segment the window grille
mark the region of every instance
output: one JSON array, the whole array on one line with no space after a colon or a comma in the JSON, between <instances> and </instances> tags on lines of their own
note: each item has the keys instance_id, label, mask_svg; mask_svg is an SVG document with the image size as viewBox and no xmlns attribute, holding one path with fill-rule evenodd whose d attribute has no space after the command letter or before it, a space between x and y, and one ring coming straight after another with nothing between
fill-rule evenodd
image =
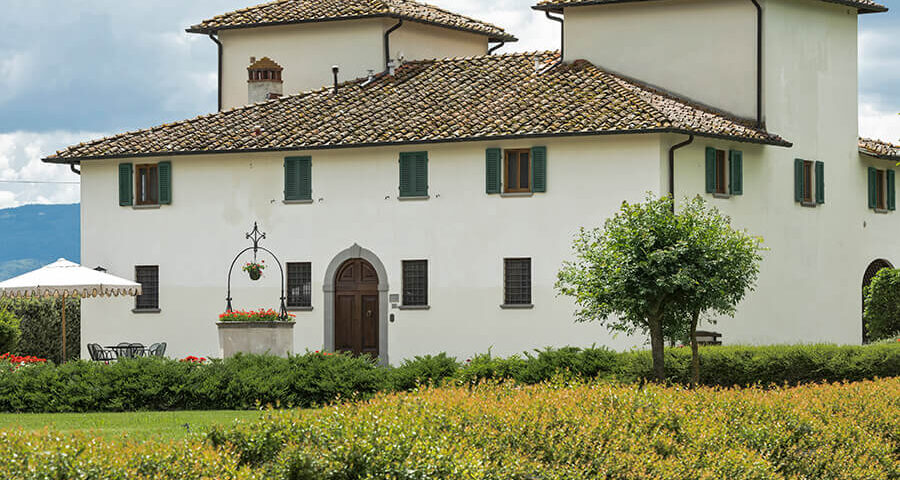
<instances>
[{"instance_id":1,"label":"window grille","mask_svg":"<svg viewBox=\"0 0 900 480\"><path fill-rule=\"evenodd\" d=\"M531 258L514 258L512 259L505 259L504 272L505 279L504 298L505 305L529 305L532 303L531 286Z\"/></svg>"},{"instance_id":2,"label":"window grille","mask_svg":"<svg viewBox=\"0 0 900 480\"><path fill-rule=\"evenodd\" d=\"M287 263L287 288L288 292L287 307L311 307L311 263L305 262L303 263Z\"/></svg>"},{"instance_id":3,"label":"window grille","mask_svg":"<svg viewBox=\"0 0 900 480\"><path fill-rule=\"evenodd\" d=\"M426 260L402 261L402 276L403 306L428 306L428 266Z\"/></svg>"}]
</instances>

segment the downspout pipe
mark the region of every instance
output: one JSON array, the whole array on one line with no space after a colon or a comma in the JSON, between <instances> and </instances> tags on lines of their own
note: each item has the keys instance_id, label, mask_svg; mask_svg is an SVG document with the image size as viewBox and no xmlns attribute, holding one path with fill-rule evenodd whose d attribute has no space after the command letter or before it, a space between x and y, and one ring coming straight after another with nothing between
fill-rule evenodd
<instances>
[{"instance_id":1,"label":"downspout pipe","mask_svg":"<svg viewBox=\"0 0 900 480\"><path fill-rule=\"evenodd\" d=\"M81 171L80 170L76 168L76 164L77 163L73 162L69 164L72 172L80 176L81 175Z\"/></svg>"},{"instance_id":2,"label":"downspout pipe","mask_svg":"<svg viewBox=\"0 0 900 480\"><path fill-rule=\"evenodd\" d=\"M669 150L668 161L668 187L669 195L672 199L672 209L674 213L675 187L675 181L674 183L675 174L674 170L675 166L675 151L694 143L694 135L690 135L688 139L685 141L672 146Z\"/></svg>"},{"instance_id":3,"label":"downspout pipe","mask_svg":"<svg viewBox=\"0 0 900 480\"><path fill-rule=\"evenodd\" d=\"M384 71L387 72L390 70L390 35L395 31L400 28L403 24L403 19L399 19L397 24L393 26L384 33Z\"/></svg>"},{"instance_id":4,"label":"downspout pipe","mask_svg":"<svg viewBox=\"0 0 900 480\"><path fill-rule=\"evenodd\" d=\"M487 55L491 55L497 50L501 48L505 45L506 41L499 41L501 42L492 47L487 51Z\"/></svg>"},{"instance_id":5,"label":"downspout pipe","mask_svg":"<svg viewBox=\"0 0 900 480\"><path fill-rule=\"evenodd\" d=\"M217 37L215 32L209 33L209 38L217 45L218 53L218 111L222 111L223 105L223 94L222 90L223 82L223 46L221 42Z\"/></svg>"},{"instance_id":6,"label":"downspout pipe","mask_svg":"<svg viewBox=\"0 0 900 480\"><path fill-rule=\"evenodd\" d=\"M565 28L564 17L555 17L551 15L550 11L545 10L545 14L548 19L555 21L560 23L560 35L561 39L560 44L560 56L559 60L546 68L540 73L543 73L551 70L557 66L563 63L564 59L565 47Z\"/></svg>"},{"instance_id":7,"label":"downspout pipe","mask_svg":"<svg viewBox=\"0 0 900 480\"><path fill-rule=\"evenodd\" d=\"M763 80L762 76L763 64L763 26L764 18L762 8L758 0L751 0L757 11L757 46L756 85L757 103L756 107L757 113L756 126L761 129L764 128L763 113L763 91Z\"/></svg>"}]
</instances>

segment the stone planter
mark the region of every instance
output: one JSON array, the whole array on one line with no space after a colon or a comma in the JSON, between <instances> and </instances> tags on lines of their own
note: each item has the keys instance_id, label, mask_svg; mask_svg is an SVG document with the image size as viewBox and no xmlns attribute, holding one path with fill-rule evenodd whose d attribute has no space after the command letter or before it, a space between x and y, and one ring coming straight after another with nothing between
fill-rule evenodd
<instances>
[{"instance_id":1,"label":"stone planter","mask_svg":"<svg viewBox=\"0 0 900 480\"><path fill-rule=\"evenodd\" d=\"M294 353L293 330L295 322L217 322L219 341L222 358L229 358L238 353L259 354L269 354L284 357Z\"/></svg>"}]
</instances>

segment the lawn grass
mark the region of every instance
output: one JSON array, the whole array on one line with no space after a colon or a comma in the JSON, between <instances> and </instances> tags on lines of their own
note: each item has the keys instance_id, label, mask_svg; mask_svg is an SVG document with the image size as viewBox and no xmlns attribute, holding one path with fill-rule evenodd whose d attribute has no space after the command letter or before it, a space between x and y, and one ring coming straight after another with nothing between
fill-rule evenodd
<instances>
[{"instance_id":1,"label":"lawn grass","mask_svg":"<svg viewBox=\"0 0 900 480\"><path fill-rule=\"evenodd\" d=\"M258 411L180 411L178 412L147 412L101 413L82 414L78 413L52 414L0 414L0 430L11 430L40 431L45 429L65 434L79 431L109 440L118 439L126 439L140 441L152 439L165 440L176 440L185 437L191 432L201 431L213 425L228 425L237 420L254 420L262 414Z\"/></svg>"}]
</instances>

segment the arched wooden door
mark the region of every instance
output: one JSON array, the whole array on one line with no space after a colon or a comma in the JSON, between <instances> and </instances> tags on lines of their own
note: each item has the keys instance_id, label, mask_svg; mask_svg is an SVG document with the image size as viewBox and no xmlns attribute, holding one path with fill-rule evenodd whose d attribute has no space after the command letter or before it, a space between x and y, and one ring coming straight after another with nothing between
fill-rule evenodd
<instances>
[{"instance_id":1,"label":"arched wooden door","mask_svg":"<svg viewBox=\"0 0 900 480\"><path fill-rule=\"evenodd\" d=\"M334 335L335 350L360 355L365 354L375 358L379 358L379 308L378 287L379 281L377 273L373 266L365 260L357 258L346 261L338 270L335 278Z\"/></svg>"},{"instance_id":2,"label":"arched wooden door","mask_svg":"<svg viewBox=\"0 0 900 480\"><path fill-rule=\"evenodd\" d=\"M867 268L864 274L862 287L862 303L863 315L865 308L866 288L871 284L874 278L880 270L887 268L894 268L889 261L883 259L879 259L872 262ZM863 344L868 343L868 335L864 317L862 324L863 336Z\"/></svg>"}]
</instances>

